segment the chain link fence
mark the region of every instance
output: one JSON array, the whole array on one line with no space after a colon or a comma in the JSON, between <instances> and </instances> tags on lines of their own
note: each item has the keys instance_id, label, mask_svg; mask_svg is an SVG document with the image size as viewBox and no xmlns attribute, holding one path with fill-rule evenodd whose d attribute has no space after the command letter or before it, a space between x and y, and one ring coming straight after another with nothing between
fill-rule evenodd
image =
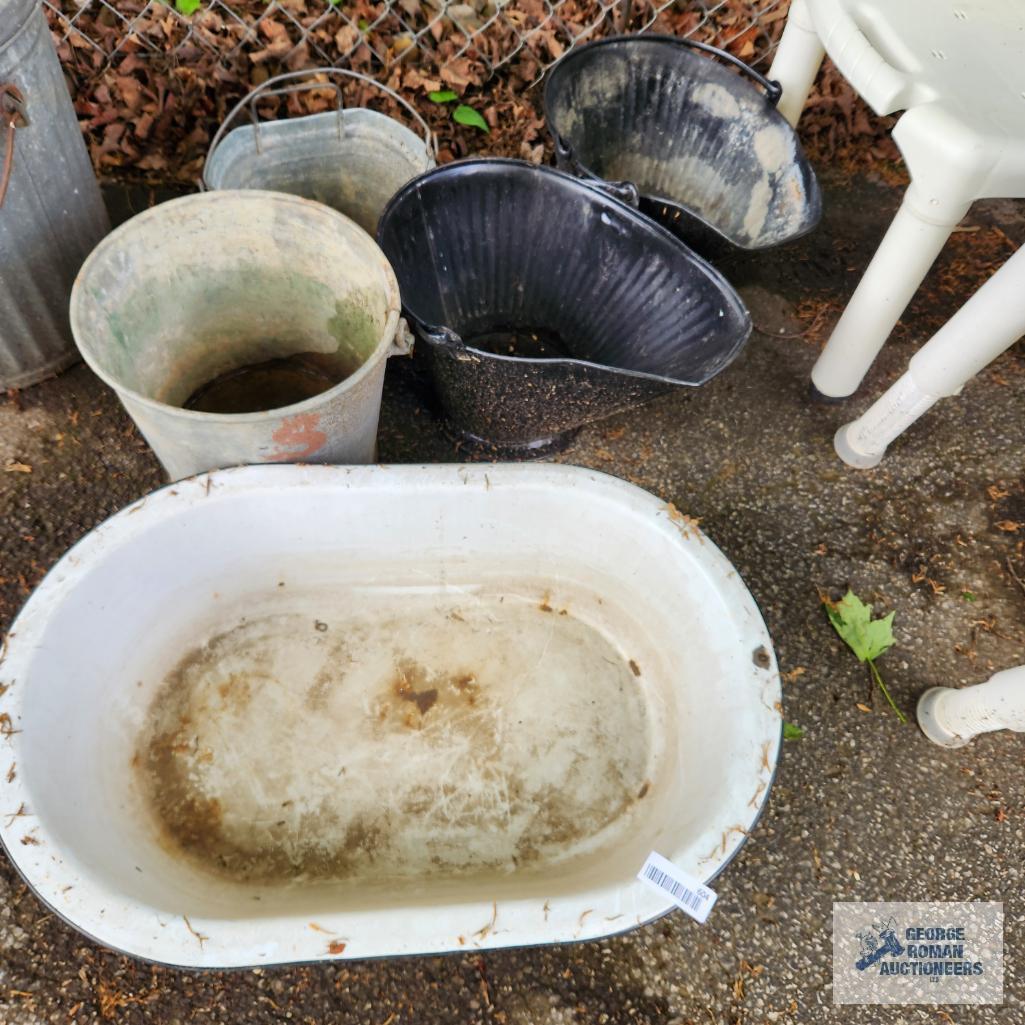
<instances>
[{"instance_id":1,"label":"chain link fence","mask_svg":"<svg viewBox=\"0 0 1025 1025\"><path fill-rule=\"evenodd\" d=\"M226 112L246 91L277 73L326 66L347 67L385 82L416 104L438 134L444 160L479 151L540 161L548 141L539 111L537 83L546 69L574 45L618 31L662 31L715 43L752 64L763 63L775 48L790 0L359 0L42 0L98 173L105 177L142 178L155 182L195 182L210 139ZM429 91L451 88L483 114L492 130L485 136L453 127L447 111L438 111L428 100ZM293 116L325 108L331 99L312 93L261 107L261 117ZM358 84L347 86L344 101L399 113L374 99L374 91Z\"/></svg>"},{"instance_id":2,"label":"chain link fence","mask_svg":"<svg viewBox=\"0 0 1025 1025\"><path fill-rule=\"evenodd\" d=\"M56 40L75 58L85 49L109 63L128 53L188 60L197 49L215 54L228 65L247 58L256 67L271 61L339 66L354 63L382 72L402 61L446 63L471 54L492 74L526 49L539 57L542 70L572 46L613 30L645 31L654 28L670 11L686 34L712 39L754 62L768 55L775 43L774 25L783 19L789 0L695 0L689 3L618 0L459 0L389 0L359 3L297 0L272 0L268 3L229 3L222 0L178 0L175 5L159 0L140 3L99 0L43 0Z\"/></svg>"}]
</instances>

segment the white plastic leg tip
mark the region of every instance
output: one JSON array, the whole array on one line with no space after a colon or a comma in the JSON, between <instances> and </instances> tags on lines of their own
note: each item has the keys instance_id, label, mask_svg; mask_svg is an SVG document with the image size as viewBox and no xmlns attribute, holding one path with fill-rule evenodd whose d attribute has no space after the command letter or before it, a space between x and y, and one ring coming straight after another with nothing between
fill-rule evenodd
<instances>
[{"instance_id":1,"label":"white plastic leg tip","mask_svg":"<svg viewBox=\"0 0 1025 1025\"><path fill-rule=\"evenodd\" d=\"M869 469L878 466L885 454L885 449L877 453L866 453L854 447L850 442L850 435L855 423L850 423L839 428L834 437L834 448L841 460L852 467L860 469Z\"/></svg>"},{"instance_id":2,"label":"white plastic leg tip","mask_svg":"<svg viewBox=\"0 0 1025 1025\"><path fill-rule=\"evenodd\" d=\"M932 687L920 696L916 711L918 723L925 736L935 744L948 748L959 748L966 745L970 739L952 732L943 724L941 703L944 696L950 692L949 688Z\"/></svg>"}]
</instances>

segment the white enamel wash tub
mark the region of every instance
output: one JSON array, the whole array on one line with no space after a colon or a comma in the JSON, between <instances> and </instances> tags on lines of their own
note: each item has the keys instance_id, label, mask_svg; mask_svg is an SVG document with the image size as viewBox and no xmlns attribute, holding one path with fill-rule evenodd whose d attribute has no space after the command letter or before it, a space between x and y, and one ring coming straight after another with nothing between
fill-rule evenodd
<instances>
[{"instance_id":1,"label":"white enamel wash tub","mask_svg":"<svg viewBox=\"0 0 1025 1025\"><path fill-rule=\"evenodd\" d=\"M769 637L752 598L722 554L682 514L635 487L598 473L561 466L439 466L424 467L255 466L191 478L158 491L111 518L76 545L44 580L12 627L0 673L0 828L7 853L36 893L68 922L98 941L143 958L184 966L244 966L559 942L603 936L652 920L671 907L670 900L634 878L652 850L703 881L711 880L737 851L766 799L778 753L780 685Z\"/></svg>"}]
</instances>

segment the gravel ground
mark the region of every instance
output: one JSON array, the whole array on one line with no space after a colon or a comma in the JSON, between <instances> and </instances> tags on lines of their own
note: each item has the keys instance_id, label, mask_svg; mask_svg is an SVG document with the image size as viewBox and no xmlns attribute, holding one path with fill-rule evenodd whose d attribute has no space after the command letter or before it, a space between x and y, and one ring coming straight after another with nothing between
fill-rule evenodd
<instances>
[{"instance_id":1,"label":"gravel ground","mask_svg":"<svg viewBox=\"0 0 1025 1025\"><path fill-rule=\"evenodd\" d=\"M0 1021L15 1025L76 1022L341 1023L648 1023L722 1025L804 1022L1025 1023L1025 983L1019 968L1025 932L1019 895L1025 851L1025 746L1014 734L993 734L955 752L930 746L913 724L901 727L822 615L817 588L839 596L848 584L883 610L895 609L897 646L879 662L899 705L911 716L917 695L932 684L970 684L1024 659L1025 593L1008 571L1008 558L1025 575L1021 536L996 524L1025 521L1024 356L1013 350L912 429L874 472L848 470L832 453L831 434L902 371L912 350L945 318L986 266L1025 236L1025 218L1014 203L989 203L975 210L855 399L832 406L808 401L808 375L820 343L900 197L884 185L861 181L828 185L825 222L815 235L779 253L725 268L742 287L758 328L742 358L709 386L691 395L673 395L583 431L560 459L624 476L695 517L740 571L762 609L784 673L785 717L805 729L804 739L787 742L766 812L744 848L717 883L720 900L705 927L677 914L610 941L535 949L255 971L188 973L144 965L92 945L40 905L6 861L0 862ZM0 467L32 467L0 473L0 625L6 626L38 578L84 531L162 482L158 465L110 393L82 366L0 403ZM1006 914L1006 1002L1004 1008L832 1007L830 927L833 900L1003 900ZM380 459L403 462L458 459L413 371L391 361L382 420Z\"/></svg>"}]
</instances>

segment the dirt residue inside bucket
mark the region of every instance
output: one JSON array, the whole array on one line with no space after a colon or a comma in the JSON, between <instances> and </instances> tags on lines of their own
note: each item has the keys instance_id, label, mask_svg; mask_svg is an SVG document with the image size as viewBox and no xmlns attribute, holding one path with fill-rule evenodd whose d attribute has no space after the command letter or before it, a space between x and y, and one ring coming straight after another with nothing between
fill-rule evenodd
<instances>
[{"instance_id":1,"label":"dirt residue inside bucket","mask_svg":"<svg viewBox=\"0 0 1025 1025\"><path fill-rule=\"evenodd\" d=\"M546 358L550 359L573 358L573 354L557 332L546 328L528 327L512 327L504 326L474 334L466 338L466 344L481 351L499 355L526 358Z\"/></svg>"},{"instance_id":2,"label":"dirt residue inside bucket","mask_svg":"<svg viewBox=\"0 0 1025 1025\"><path fill-rule=\"evenodd\" d=\"M427 595L418 588L399 596L393 590L363 593L347 608L326 608L324 595L306 604L289 595L287 611L251 615L184 655L157 691L134 759L139 781L165 847L203 870L242 882L269 883L300 880L360 880L470 874L537 867L592 851L628 830L636 796L653 769L647 700L627 662L603 634L572 615L543 614L535 594Z\"/></svg>"},{"instance_id":3,"label":"dirt residue inside bucket","mask_svg":"<svg viewBox=\"0 0 1025 1025\"><path fill-rule=\"evenodd\" d=\"M182 405L186 409L218 414L241 414L277 409L305 401L333 387L358 369L359 362L313 352L305 352L240 367L225 372L197 388Z\"/></svg>"}]
</instances>

